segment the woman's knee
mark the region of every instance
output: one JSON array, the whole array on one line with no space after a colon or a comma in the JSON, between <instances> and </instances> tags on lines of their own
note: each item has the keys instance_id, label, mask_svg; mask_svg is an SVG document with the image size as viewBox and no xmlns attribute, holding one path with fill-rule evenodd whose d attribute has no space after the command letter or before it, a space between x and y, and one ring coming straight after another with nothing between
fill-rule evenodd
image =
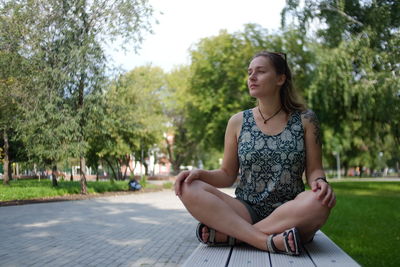
<instances>
[{"instance_id":1,"label":"woman's knee","mask_svg":"<svg viewBox=\"0 0 400 267\"><path fill-rule=\"evenodd\" d=\"M300 210L306 211L310 214L313 215L317 215L323 218L328 216L330 212L330 208L326 205L323 205L322 200L318 199L318 191L316 192L309 190L310 191L305 191L300 194L299 194L298 198L301 203L302 209Z\"/></svg>"},{"instance_id":2,"label":"woman's knee","mask_svg":"<svg viewBox=\"0 0 400 267\"><path fill-rule=\"evenodd\" d=\"M199 180L195 180L190 183L191 184L183 182L182 185L182 193L180 197L183 202L196 202L206 189L207 184Z\"/></svg>"}]
</instances>

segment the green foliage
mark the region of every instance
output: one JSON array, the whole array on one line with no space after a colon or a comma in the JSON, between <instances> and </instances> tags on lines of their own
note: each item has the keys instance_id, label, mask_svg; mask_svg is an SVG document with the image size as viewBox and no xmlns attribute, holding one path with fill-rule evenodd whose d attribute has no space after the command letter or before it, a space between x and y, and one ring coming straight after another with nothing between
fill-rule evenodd
<instances>
[{"instance_id":1,"label":"green foliage","mask_svg":"<svg viewBox=\"0 0 400 267\"><path fill-rule=\"evenodd\" d=\"M190 89L193 96L193 102L190 107L190 121L196 140L203 141L206 146L222 149L226 123L233 114L241 110L243 106L249 106L251 102L250 98L246 96L247 89L244 77L246 76L247 65L249 57L243 57L242 53L246 51L244 41L226 32L221 32L218 36L202 39L195 48L191 52L192 63L191 68L192 75Z\"/></svg>"},{"instance_id":2,"label":"green foliage","mask_svg":"<svg viewBox=\"0 0 400 267\"><path fill-rule=\"evenodd\" d=\"M123 42L122 47L137 48L142 40L142 31L151 31L153 9L147 0L141 1L114 1L111 6L107 0L88 1L84 0L59 1L51 0L14 0L0 2L0 37L2 41L0 45L0 131L2 135L16 133L9 138L16 143L20 139L24 143L18 149L27 151L30 160L45 166L56 168L58 162L74 157L80 158L83 171L86 154L91 155L90 163L96 165L95 153L88 152L88 140L103 113L102 93L107 85L105 76L106 66L106 59L103 51L106 43L110 44L118 36Z\"/></svg>"},{"instance_id":3,"label":"green foliage","mask_svg":"<svg viewBox=\"0 0 400 267\"><path fill-rule=\"evenodd\" d=\"M307 0L303 1L297 0L286 1L288 2L282 13L282 26L295 24L298 29L304 33L312 31L316 31L316 35L321 42L329 47L335 47L339 46L341 42L351 39L359 34L368 32L368 34L371 38L371 45L379 50L386 50L388 42L398 31L400 24L400 3L397 1L385 0L381 1L343 0ZM324 26L316 29L309 26L318 24Z\"/></svg>"},{"instance_id":4,"label":"green foliage","mask_svg":"<svg viewBox=\"0 0 400 267\"><path fill-rule=\"evenodd\" d=\"M139 67L123 75L113 82L110 87L105 96L105 103L103 111L103 116L91 133L90 142L90 153L92 157L104 160L112 170L116 179L122 178L118 172L122 164L126 164L132 154L137 159L141 160L141 152L147 157L150 149L160 142L165 128L165 118L163 114L160 99L160 91L164 83L164 73L160 68L148 66Z\"/></svg>"},{"instance_id":5,"label":"green foliage","mask_svg":"<svg viewBox=\"0 0 400 267\"><path fill-rule=\"evenodd\" d=\"M148 185L147 176L143 175L144 176L141 176L139 183L143 188L147 186Z\"/></svg>"},{"instance_id":6,"label":"green foliage","mask_svg":"<svg viewBox=\"0 0 400 267\"><path fill-rule=\"evenodd\" d=\"M163 188L166 189L173 189L174 188L174 184L171 182L166 182L162 184Z\"/></svg>"},{"instance_id":7,"label":"green foliage","mask_svg":"<svg viewBox=\"0 0 400 267\"><path fill-rule=\"evenodd\" d=\"M400 184L397 182L339 182L335 183L331 183L337 196L337 203L322 231L359 263L363 266L396 266L399 259L399 254L392 252L395 250L400 239L400 232L397 223L400 219L400 214L396 212L398 203L400 199Z\"/></svg>"},{"instance_id":8,"label":"green foliage","mask_svg":"<svg viewBox=\"0 0 400 267\"><path fill-rule=\"evenodd\" d=\"M325 161L333 167L334 163L333 153L339 152L345 168L349 166L365 166L373 169L385 167L384 163L379 155L384 151L386 165L391 161L391 166L395 166L399 159L396 147L400 146L400 114L399 79L400 69L398 63L400 59L399 47L399 23L400 5L395 1L339 1L322 0L318 1L304 1L304 6L300 5L300 1L288 1L287 5L282 13L283 24L296 28L306 36L317 39L309 48L315 56L312 65L312 72L308 73L309 82L304 89L306 100L318 115L323 129ZM319 22L317 28L310 29L309 24ZM293 23L287 23L291 18Z\"/></svg>"},{"instance_id":9,"label":"green foliage","mask_svg":"<svg viewBox=\"0 0 400 267\"><path fill-rule=\"evenodd\" d=\"M166 85L163 91L162 98L163 112L167 117L170 124L168 128L168 134L165 138L165 148L161 151L168 155L173 168L173 172L175 173L179 172L181 165L190 165L198 153L198 143L194 136L194 132L191 130L189 122L190 118L190 107L194 100L193 96L190 92L190 71L189 66L181 66L174 69L166 75ZM173 136L173 140L169 139L169 136Z\"/></svg>"}]
</instances>

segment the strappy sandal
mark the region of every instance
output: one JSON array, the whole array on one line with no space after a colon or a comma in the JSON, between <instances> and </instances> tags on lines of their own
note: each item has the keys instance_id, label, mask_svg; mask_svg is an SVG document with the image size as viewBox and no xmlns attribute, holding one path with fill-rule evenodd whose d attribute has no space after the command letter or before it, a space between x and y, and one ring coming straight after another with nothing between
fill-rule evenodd
<instances>
[{"instance_id":1,"label":"strappy sandal","mask_svg":"<svg viewBox=\"0 0 400 267\"><path fill-rule=\"evenodd\" d=\"M269 236L267 240L267 245L269 252L274 253L279 253L289 255L296 256L300 255L300 243L301 245L300 236L298 231L295 227L288 230L286 230L283 234L283 238L285 249L285 251L284 251L277 249L274 243L273 238L279 234L274 234ZM289 236L290 232L292 234L294 242L295 249L293 251L291 248L289 244Z\"/></svg>"},{"instance_id":2,"label":"strappy sandal","mask_svg":"<svg viewBox=\"0 0 400 267\"><path fill-rule=\"evenodd\" d=\"M215 240L216 234L216 230L205 225L206 224L199 223L196 230L196 234L198 241L209 246L231 246L235 245L236 240L234 237L228 236L228 237L227 241L223 242L216 242ZM209 230L209 236L207 242L203 241L202 236L202 231L203 227L207 227Z\"/></svg>"}]
</instances>

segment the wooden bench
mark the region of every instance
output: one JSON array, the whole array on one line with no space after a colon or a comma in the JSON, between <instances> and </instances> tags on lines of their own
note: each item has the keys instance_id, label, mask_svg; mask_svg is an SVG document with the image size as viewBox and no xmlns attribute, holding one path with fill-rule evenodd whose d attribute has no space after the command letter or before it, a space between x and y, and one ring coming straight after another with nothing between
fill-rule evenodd
<instances>
[{"instance_id":1,"label":"wooden bench","mask_svg":"<svg viewBox=\"0 0 400 267\"><path fill-rule=\"evenodd\" d=\"M359 267L360 265L356 262L323 233L319 230L311 243L305 245L300 256L290 256L279 254L275 254L261 251L249 246L219 247L209 247L201 243L185 262L182 266L186 267L206 266L215 267L239 267L280 266L307 266L314 267L318 266L327 267Z\"/></svg>"}]
</instances>

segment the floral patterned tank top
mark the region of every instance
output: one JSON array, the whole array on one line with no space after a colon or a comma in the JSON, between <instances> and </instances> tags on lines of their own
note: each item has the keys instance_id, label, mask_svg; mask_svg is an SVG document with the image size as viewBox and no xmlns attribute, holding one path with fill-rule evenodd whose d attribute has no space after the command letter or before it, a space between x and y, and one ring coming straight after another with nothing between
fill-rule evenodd
<instances>
[{"instance_id":1,"label":"floral patterned tank top","mask_svg":"<svg viewBox=\"0 0 400 267\"><path fill-rule=\"evenodd\" d=\"M282 132L276 135L268 135L262 132L258 127L255 122L252 109L243 111L243 121L240 135L238 141L238 152L240 168L240 181L235 192L237 198L248 203L258 215L264 218L268 216L276 208L284 203L293 199L305 189L302 177L305 167L305 154L304 131L301 119L301 113L297 111L290 115L286 126Z\"/></svg>"}]
</instances>

